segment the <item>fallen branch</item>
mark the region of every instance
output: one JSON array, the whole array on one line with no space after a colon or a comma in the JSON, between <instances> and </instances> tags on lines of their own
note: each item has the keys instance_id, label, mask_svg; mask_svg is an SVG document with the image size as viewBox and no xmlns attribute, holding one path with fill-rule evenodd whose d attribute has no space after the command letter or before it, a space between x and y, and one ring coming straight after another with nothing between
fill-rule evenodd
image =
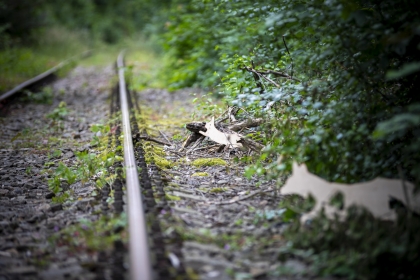
<instances>
[{"instance_id":1,"label":"fallen branch","mask_svg":"<svg viewBox=\"0 0 420 280\"><path fill-rule=\"evenodd\" d=\"M193 151L194 151L194 150L205 138L205 136L201 135L200 136L196 141L194 144L186 153L187 154Z\"/></svg>"},{"instance_id":2,"label":"fallen branch","mask_svg":"<svg viewBox=\"0 0 420 280\"><path fill-rule=\"evenodd\" d=\"M227 127L221 123L219 122L220 123L215 122L215 126L218 130L223 131L227 129L235 132L240 130L244 128L256 127L262 124L265 120L261 118L256 118L258 119L249 119L239 122L232 123L228 126ZM190 131L194 133L200 133L200 131L205 132L207 131L206 124L206 122L194 122L186 124L186 128Z\"/></svg>"},{"instance_id":3,"label":"fallen branch","mask_svg":"<svg viewBox=\"0 0 420 280\"><path fill-rule=\"evenodd\" d=\"M205 147L198 148L193 151L196 151L211 149L217 147L223 146L225 145L215 144L213 145L212 145Z\"/></svg>"},{"instance_id":4,"label":"fallen branch","mask_svg":"<svg viewBox=\"0 0 420 280\"><path fill-rule=\"evenodd\" d=\"M188 136L188 137L184 142L182 146L178 151L179 152L181 152L190 145L195 142L202 137L205 138L202 135L197 132L193 132L192 134Z\"/></svg>"},{"instance_id":5,"label":"fallen branch","mask_svg":"<svg viewBox=\"0 0 420 280\"><path fill-rule=\"evenodd\" d=\"M265 146L255 141L248 138L242 137L238 142L240 143L246 148L250 150L257 151L255 152L260 152L264 147Z\"/></svg>"},{"instance_id":6,"label":"fallen branch","mask_svg":"<svg viewBox=\"0 0 420 280\"><path fill-rule=\"evenodd\" d=\"M165 139L168 143L172 143L171 142L165 134L160 130L159 131L159 132Z\"/></svg>"},{"instance_id":7,"label":"fallen branch","mask_svg":"<svg viewBox=\"0 0 420 280\"><path fill-rule=\"evenodd\" d=\"M212 132L210 133L213 138L216 133L217 134L216 141L213 139L212 140L220 144L228 145L230 147L234 147L243 146L251 150L258 152L265 146L250 139L246 138L242 135L236 133L236 131L239 131L245 128L254 127L258 126L265 122L263 118L259 118L257 119L250 119L240 122L234 123L227 127L219 123L214 123L214 121L210 123L202 122L195 122L186 124L186 128L193 133L187 140L180 151L199 139L198 135L203 135L207 136L208 132L207 126L212 127ZM191 152L192 148L187 152ZM216 128L217 130L213 129Z\"/></svg>"},{"instance_id":8,"label":"fallen branch","mask_svg":"<svg viewBox=\"0 0 420 280\"><path fill-rule=\"evenodd\" d=\"M158 144L164 145L171 146L171 144L166 142L165 142L152 138L148 136L141 136L138 134L136 134L133 138L133 142L139 142L137 141L142 140L154 142Z\"/></svg>"}]
</instances>

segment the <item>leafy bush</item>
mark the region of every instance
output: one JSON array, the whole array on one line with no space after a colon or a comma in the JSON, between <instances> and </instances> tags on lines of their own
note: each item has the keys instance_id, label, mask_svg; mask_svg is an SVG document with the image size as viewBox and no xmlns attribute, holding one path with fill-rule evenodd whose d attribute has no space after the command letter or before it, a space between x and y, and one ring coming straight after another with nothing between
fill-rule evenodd
<instances>
[{"instance_id":1,"label":"leafy bush","mask_svg":"<svg viewBox=\"0 0 420 280\"><path fill-rule=\"evenodd\" d=\"M418 181L420 173L417 164L420 157L412 151L420 148L413 140L418 133L414 124L398 137L386 132L387 121L404 112L408 106L420 102L417 94L420 53L417 48L420 41L419 30L419 11L412 9L415 1L406 1L397 4L393 1L371 2L330 0L326 3L320 0L306 1L241 1L226 0L208 1L193 0L187 3L180 1L173 5L173 16L167 25L167 48L174 56L171 79L173 87L198 84L209 86L221 82L219 90L229 104L243 106L254 115L267 117L269 123L264 129L267 146L257 165L249 169L276 179L280 173L291 169L291 160L306 161L311 171L327 179L342 182L352 182L370 179L379 175L395 178L398 165L402 167L409 179ZM373 131L384 131L380 137L372 137ZM277 155L277 160L267 162L268 155ZM407 143L415 145L408 149Z\"/></svg>"},{"instance_id":2,"label":"leafy bush","mask_svg":"<svg viewBox=\"0 0 420 280\"><path fill-rule=\"evenodd\" d=\"M300 259L310 264L310 273L318 275L331 275L353 279L419 279L420 275L417 268L420 264L418 253L420 249L420 241L417 234L420 229L420 220L418 216L410 216L400 208L398 220L396 224L375 219L370 213L357 208L350 208L348 216L344 222L327 220L322 214L312 220L310 226L302 229L298 221L294 222L284 233L286 239L291 240L286 246L280 249L280 260L292 257Z\"/></svg>"},{"instance_id":3,"label":"leafy bush","mask_svg":"<svg viewBox=\"0 0 420 280\"><path fill-rule=\"evenodd\" d=\"M262 153L246 171L247 176L257 174L278 180L280 185L284 174L291 171L292 161L306 162L310 171L329 180L348 183L372 179L377 176L394 177L403 177L420 185L420 97L418 93L420 89L420 13L414 0L401 1L313 0L304 1L284 0L241 1L227 0L201 1L175 1L165 37L167 50L173 55L169 80L173 87L197 85L216 87L226 103L243 107L251 116L267 118L264 126L260 127L259 135L266 146ZM313 220L310 229L304 229L296 222L285 234L290 243L284 250L284 256L293 256L309 262L315 274L340 276L355 279L382 279L386 278L417 279L419 239L416 233L420 224L417 217L406 218L408 214L401 214L396 225L376 220L369 214L353 209L345 222L330 221L321 216ZM296 219L299 213L289 207L283 215L290 220Z\"/></svg>"}]
</instances>

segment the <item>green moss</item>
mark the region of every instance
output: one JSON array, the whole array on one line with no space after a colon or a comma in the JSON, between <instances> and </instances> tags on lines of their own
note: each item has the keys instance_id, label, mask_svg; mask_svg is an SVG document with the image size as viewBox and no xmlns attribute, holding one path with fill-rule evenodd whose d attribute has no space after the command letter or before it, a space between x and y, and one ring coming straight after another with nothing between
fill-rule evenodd
<instances>
[{"instance_id":1,"label":"green moss","mask_svg":"<svg viewBox=\"0 0 420 280\"><path fill-rule=\"evenodd\" d=\"M165 197L167 200L178 201L182 199L180 197L168 194L165 194Z\"/></svg>"},{"instance_id":2,"label":"green moss","mask_svg":"<svg viewBox=\"0 0 420 280\"><path fill-rule=\"evenodd\" d=\"M216 188L212 188L209 192L214 193L220 193L226 191L226 190L225 188L217 187Z\"/></svg>"},{"instance_id":3,"label":"green moss","mask_svg":"<svg viewBox=\"0 0 420 280\"><path fill-rule=\"evenodd\" d=\"M165 169L172 168L174 164L170 161L164 158L157 155L154 155L153 158L154 163L159 167L163 169Z\"/></svg>"},{"instance_id":4,"label":"green moss","mask_svg":"<svg viewBox=\"0 0 420 280\"><path fill-rule=\"evenodd\" d=\"M157 155L161 156L165 156L167 154L165 153L163 148L159 147L153 145L153 152Z\"/></svg>"},{"instance_id":5,"label":"green moss","mask_svg":"<svg viewBox=\"0 0 420 280\"><path fill-rule=\"evenodd\" d=\"M153 162L154 163L159 167L163 169L173 168L174 164L174 163L164 158L166 154L162 147L158 147L147 142L143 142L143 148L145 152L145 157L146 161L148 164Z\"/></svg>"},{"instance_id":6,"label":"green moss","mask_svg":"<svg viewBox=\"0 0 420 280\"><path fill-rule=\"evenodd\" d=\"M192 165L196 167L212 166L217 165L221 165L226 166L227 164L227 162L222 159L218 158L200 158L202 159L197 159L192 162Z\"/></svg>"},{"instance_id":7,"label":"green moss","mask_svg":"<svg viewBox=\"0 0 420 280\"><path fill-rule=\"evenodd\" d=\"M195 173L190 176L195 177L201 176L199 177L206 177L210 175L206 172L197 172Z\"/></svg>"}]
</instances>

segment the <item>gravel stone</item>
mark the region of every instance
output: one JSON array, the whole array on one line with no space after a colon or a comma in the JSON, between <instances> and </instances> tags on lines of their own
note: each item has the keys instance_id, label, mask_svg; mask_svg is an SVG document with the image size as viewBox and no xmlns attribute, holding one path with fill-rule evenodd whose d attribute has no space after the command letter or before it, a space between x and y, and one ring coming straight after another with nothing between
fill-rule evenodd
<instances>
[{"instance_id":1,"label":"gravel stone","mask_svg":"<svg viewBox=\"0 0 420 280\"><path fill-rule=\"evenodd\" d=\"M62 210L63 210L63 208L62 204L52 204L50 208L51 213L52 212L56 212Z\"/></svg>"}]
</instances>

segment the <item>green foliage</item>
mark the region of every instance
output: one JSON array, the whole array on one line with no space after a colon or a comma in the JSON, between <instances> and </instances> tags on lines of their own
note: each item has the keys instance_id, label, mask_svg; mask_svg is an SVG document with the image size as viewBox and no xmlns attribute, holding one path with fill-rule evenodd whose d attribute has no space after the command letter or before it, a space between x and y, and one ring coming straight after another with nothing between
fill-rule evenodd
<instances>
[{"instance_id":1,"label":"green foliage","mask_svg":"<svg viewBox=\"0 0 420 280\"><path fill-rule=\"evenodd\" d=\"M38 29L41 24L45 23L42 14L43 0L23 0L19 1L9 0L2 0L0 3L0 49L9 45L13 42L22 40L27 42L31 37L34 30Z\"/></svg>"},{"instance_id":2,"label":"green foliage","mask_svg":"<svg viewBox=\"0 0 420 280\"><path fill-rule=\"evenodd\" d=\"M126 227L127 229L127 217L125 212L120 215L115 217L110 217L103 215L97 220L93 221L85 219L81 219L74 225L72 225L62 230L54 235L51 240L57 243L68 246L72 250L77 251L83 249L88 249L89 251L110 250L113 248L114 241L120 240L126 243L127 239Z\"/></svg>"},{"instance_id":3,"label":"green foliage","mask_svg":"<svg viewBox=\"0 0 420 280\"><path fill-rule=\"evenodd\" d=\"M110 151L102 145L104 136L99 136L103 139L99 139L98 136L93 136L98 139L98 143L97 148L101 151L97 153L90 153L86 151L76 152L76 161L74 161L70 167L67 166L61 161L54 170L50 169L54 164L53 162L46 162L45 166L51 177L48 181L49 189L56 194L63 192L61 195L55 198L55 202L62 202L70 198L69 192L62 187L64 181L69 186L79 181L83 184L89 182L94 182L97 188L101 188L106 184L111 184L117 175L112 173L107 170L117 161L123 161L121 157L116 155L114 151ZM101 132L105 133L109 132L109 125L94 124L90 129L94 132ZM53 152L52 157L60 157L62 153L59 149Z\"/></svg>"},{"instance_id":4,"label":"green foliage","mask_svg":"<svg viewBox=\"0 0 420 280\"><path fill-rule=\"evenodd\" d=\"M62 181L66 181L69 185L74 184L77 178L77 174L75 170L71 169L64 164L64 163L60 162L58 166L55 170L52 178L48 180L49 189L56 194L57 193L61 191L62 191L61 184L62 186Z\"/></svg>"},{"instance_id":5,"label":"green foliage","mask_svg":"<svg viewBox=\"0 0 420 280\"><path fill-rule=\"evenodd\" d=\"M310 264L312 273L325 276L331 275L348 279L418 279L420 276L417 268L420 264L418 253L420 249L420 242L417 236L420 229L420 218L413 216L409 217L405 211L399 213L399 217L396 224L375 219L370 213L354 207L349 209L348 215L344 223L336 220L328 220L321 214L311 222L310 227L302 228L297 221L287 228L284 234L286 239L294 240L281 249L280 260L291 257L299 258Z\"/></svg>"},{"instance_id":6,"label":"green foliage","mask_svg":"<svg viewBox=\"0 0 420 280\"><path fill-rule=\"evenodd\" d=\"M190 118L194 119L198 117L201 119L206 118L211 118L212 116L216 116L222 114L223 110L219 100L218 101L215 97L213 93L210 92L199 97L195 97L192 101L192 102L196 107L196 112L195 110ZM196 95L195 93L194 96Z\"/></svg>"},{"instance_id":7,"label":"green foliage","mask_svg":"<svg viewBox=\"0 0 420 280\"><path fill-rule=\"evenodd\" d=\"M379 3L373 2L330 0L327 5L322 1L281 1L267 0L255 2L226 0L206 1L195 0L187 3L181 1L172 8L173 15L167 27L167 48L174 57L173 86L183 86L198 83L205 86L220 84L220 92L229 104L244 107L252 116L265 116L269 120L262 129L266 146L257 165L249 170L249 175L258 170L270 178L276 178L286 171L290 171L292 160L305 161L311 171L327 179L340 182L353 182L370 179L377 176L396 177L396 165L402 166L411 180L419 180L418 172L413 171L413 162L419 162L419 158L404 149L416 136L408 132L403 138L395 139L388 137L376 138L371 136L378 124L403 112L412 104L419 101L417 93L420 55L418 48L419 11L412 9L416 1L406 1L400 5L391 0ZM277 159L267 163L266 158Z\"/></svg>"},{"instance_id":8,"label":"green foliage","mask_svg":"<svg viewBox=\"0 0 420 280\"><path fill-rule=\"evenodd\" d=\"M246 176L262 175L275 180L281 185L283 176L291 171L292 161L305 162L310 171L328 180L349 183L368 180L378 176L399 178L398 169L402 170L406 179L420 184L420 113L419 109L420 69L420 13L414 0L402 1L315 0L305 1L284 0L279 2L273 0L251 1L219 0L209 1L175 1L165 37L167 51L172 54L170 81L173 87L198 85L216 88L227 104L241 107L252 117L263 117L267 120L256 132L266 146L256 159L247 157L242 160L254 164L246 169ZM420 223L413 218L411 224L404 221L405 216L401 214L397 226L376 220L368 214L353 209L345 222L329 221L323 217L313 220L309 230L294 225L289 229L286 238L291 241L285 253L311 262L315 274L340 276L352 279L418 278L417 272L419 243L416 234ZM293 198L281 216L282 221L292 221L313 206L313 201ZM338 193L329 203L342 208L342 197Z\"/></svg>"},{"instance_id":9,"label":"green foliage","mask_svg":"<svg viewBox=\"0 0 420 280\"><path fill-rule=\"evenodd\" d=\"M42 104L46 104L50 105L52 104L54 95L51 87L46 87L42 89L42 91L34 93L30 91L26 91L25 90L24 95L22 98L25 102L29 102Z\"/></svg>"},{"instance_id":10,"label":"green foliage","mask_svg":"<svg viewBox=\"0 0 420 280\"><path fill-rule=\"evenodd\" d=\"M52 119L53 121L57 121L64 120L65 116L69 113L66 102L62 101L61 101L57 107L50 113L46 115L46 117Z\"/></svg>"}]
</instances>

